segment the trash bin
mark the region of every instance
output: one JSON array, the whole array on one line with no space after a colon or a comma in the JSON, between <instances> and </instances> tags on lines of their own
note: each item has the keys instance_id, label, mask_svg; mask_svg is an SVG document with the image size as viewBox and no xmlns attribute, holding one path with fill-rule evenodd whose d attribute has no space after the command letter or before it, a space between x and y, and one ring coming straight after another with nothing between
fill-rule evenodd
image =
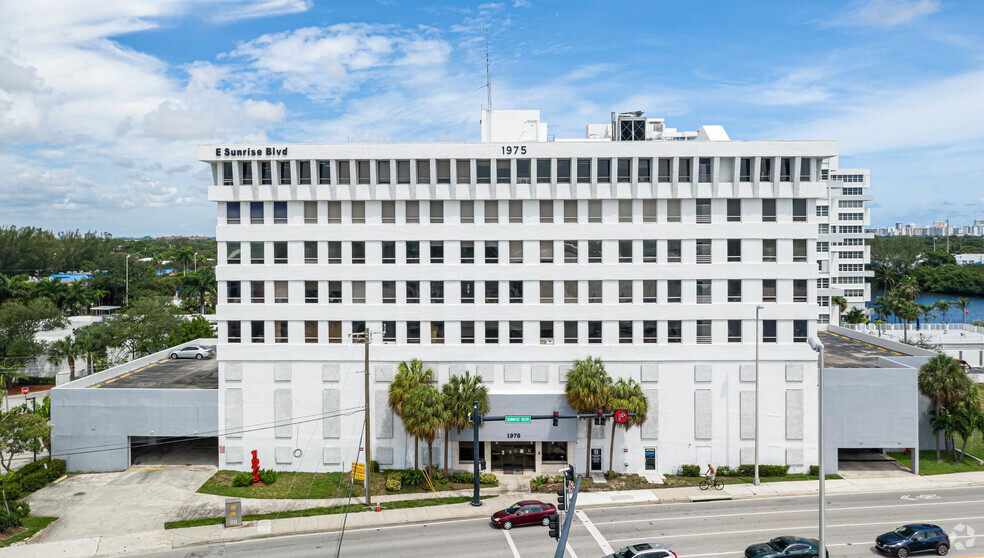
<instances>
[{"instance_id":1,"label":"trash bin","mask_svg":"<svg viewBox=\"0 0 984 558\"><path fill-rule=\"evenodd\" d=\"M242 525L242 512L241 499L237 498L234 498L225 500L225 527L234 527Z\"/></svg>"}]
</instances>

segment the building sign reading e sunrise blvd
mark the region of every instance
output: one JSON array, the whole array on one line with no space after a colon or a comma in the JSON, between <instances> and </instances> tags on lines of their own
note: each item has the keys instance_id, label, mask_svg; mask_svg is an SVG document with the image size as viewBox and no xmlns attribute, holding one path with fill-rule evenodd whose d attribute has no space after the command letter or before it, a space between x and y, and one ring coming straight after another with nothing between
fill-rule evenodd
<instances>
[{"instance_id":1,"label":"building sign reading e sunrise blvd","mask_svg":"<svg viewBox=\"0 0 984 558\"><path fill-rule=\"evenodd\" d=\"M215 157L228 157L232 158L247 157L260 157L264 156L271 157L286 157L288 154L288 147L279 148L273 147L232 149L228 148L215 148Z\"/></svg>"}]
</instances>

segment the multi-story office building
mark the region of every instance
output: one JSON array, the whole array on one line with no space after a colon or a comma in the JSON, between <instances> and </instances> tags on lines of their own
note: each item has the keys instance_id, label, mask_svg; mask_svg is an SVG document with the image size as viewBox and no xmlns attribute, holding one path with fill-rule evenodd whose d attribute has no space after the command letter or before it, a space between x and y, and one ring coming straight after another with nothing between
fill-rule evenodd
<instances>
[{"instance_id":1,"label":"multi-story office building","mask_svg":"<svg viewBox=\"0 0 984 558\"><path fill-rule=\"evenodd\" d=\"M493 414L566 414L565 376L575 358L601 357L610 375L639 381L649 400L648 419L641 427L615 431L615 471L675 471L685 463L738 465L753 462L756 361L761 379L761 463L788 464L796 471L816 463L816 355L805 342L818 326L827 275L818 268L818 234L830 245L861 235L839 227L865 223L840 215L865 209L831 207L830 201L862 199L820 174L836 160L835 141L732 141L718 125L682 133L637 114L614 115L610 124L588 126L585 139L549 141L538 111L484 111L481 143L448 143L200 146L199 158L212 166L214 181L208 195L217 205L221 467L247 468L251 449L275 469L340 470L357 459L363 425L363 347L351 337L367 328L374 332L371 354L373 457L386 469L413 464L413 443L387 406L387 391L399 362L420 357L443 383L466 370L480 375L489 388ZM569 460L585 471L587 421L526 424L487 423L478 450L494 469L517 466L546 472ZM608 469L611 425L592 431L591 470ZM468 467L475 454L468 431L449 440L452 466ZM441 436L434 445L435 462L444 454ZM835 277L862 277L861 268Z\"/></svg>"},{"instance_id":2,"label":"multi-story office building","mask_svg":"<svg viewBox=\"0 0 984 558\"><path fill-rule=\"evenodd\" d=\"M835 169L836 157L827 162L830 168L821 169L821 177L828 185L828 200L819 202L816 208L816 216L820 219L817 249L821 275L818 279L818 303L821 307L820 322L825 323L836 320L838 309L830 302L832 296L842 296L847 303L846 311L855 308L866 309L865 303L870 299L870 283L866 280L874 274L868 267L870 260L870 248L864 242L874 235L865 231L870 223L870 210L865 204L874 198L869 194L870 174L869 169Z\"/></svg>"}]
</instances>

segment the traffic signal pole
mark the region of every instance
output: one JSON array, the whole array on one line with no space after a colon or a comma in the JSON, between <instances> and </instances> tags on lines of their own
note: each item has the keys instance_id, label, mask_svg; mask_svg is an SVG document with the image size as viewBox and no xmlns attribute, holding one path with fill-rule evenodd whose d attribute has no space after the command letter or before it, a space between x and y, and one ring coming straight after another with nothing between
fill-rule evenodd
<instances>
[{"instance_id":1,"label":"traffic signal pole","mask_svg":"<svg viewBox=\"0 0 984 558\"><path fill-rule=\"evenodd\" d=\"M563 527L561 531L560 536L554 556L554 558L564 558L565 550L575 508L576 501L582 479L582 475L576 475L575 486L570 498L570 502L565 515L565 519Z\"/></svg>"}]
</instances>

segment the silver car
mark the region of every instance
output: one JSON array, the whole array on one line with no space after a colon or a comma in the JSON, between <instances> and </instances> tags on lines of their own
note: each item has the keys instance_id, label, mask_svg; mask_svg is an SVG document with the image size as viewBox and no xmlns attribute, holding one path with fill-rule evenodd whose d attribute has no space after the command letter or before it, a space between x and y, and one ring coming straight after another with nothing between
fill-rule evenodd
<instances>
[{"instance_id":1,"label":"silver car","mask_svg":"<svg viewBox=\"0 0 984 558\"><path fill-rule=\"evenodd\" d=\"M190 345L170 352L169 359L188 358L203 359L213 357L215 354L215 350L208 347L196 345Z\"/></svg>"},{"instance_id":2,"label":"silver car","mask_svg":"<svg viewBox=\"0 0 984 558\"><path fill-rule=\"evenodd\" d=\"M611 554L603 558L677 558L677 556L666 544L655 542L649 543L641 543L628 546L620 549Z\"/></svg>"}]
</instances>

